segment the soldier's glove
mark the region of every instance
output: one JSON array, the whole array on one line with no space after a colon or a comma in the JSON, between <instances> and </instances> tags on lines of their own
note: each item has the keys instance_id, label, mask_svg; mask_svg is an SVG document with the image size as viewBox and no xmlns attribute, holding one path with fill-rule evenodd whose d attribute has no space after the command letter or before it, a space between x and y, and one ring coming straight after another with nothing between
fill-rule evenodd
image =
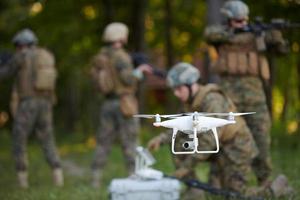
<instances>
[{"instance_id":1,"label":"soldier's glove","mask_svg":"<svg viewBox=\"0 0 300 200\"><path fill-rule=\"evenodd\" d=\"M285 54L289 53L289 49L290 47L288 41L284 39L281 31L277 30L272 30L268 32L267 33L265 37L265 41L272 46L272 49L276 52L280 54Z\"/></svg>"},{"instance_id":2,"label":"soldier's glove","mask_svg":"<svg viewBox=\"0 0 300 200\"><path fill-rule=\"evenodd\" d=\"M189 171L187 168L180 168L178 169L174 172L174 176L178 178L179 179L180 179L188 175Z\"/></svg>"},{"instance_id":3,"label":"soldier's glove","mask_svg":"<svg viewBox=\"0 0 300 200\"><path fill-rule=\"evenodd\" d=\"M149 150L152 151L156 151L160 148L161 142L160 137L158 136L156 137L155 137L148 142L148 146L147 144Z\"/></svg>"},{"instance_id":4,"label":"soldier's glove","mask_svg":"<svg viewBox=\"0 0 300 200\"><path fill-rule=\"evenodd\" d=\"M266 36L266 40L268 43L275 44L281 44L285 42L285 40L283 38L281 31L277 30L269 30L271 31L267 32Z\"/></svg>"}]
</instances>

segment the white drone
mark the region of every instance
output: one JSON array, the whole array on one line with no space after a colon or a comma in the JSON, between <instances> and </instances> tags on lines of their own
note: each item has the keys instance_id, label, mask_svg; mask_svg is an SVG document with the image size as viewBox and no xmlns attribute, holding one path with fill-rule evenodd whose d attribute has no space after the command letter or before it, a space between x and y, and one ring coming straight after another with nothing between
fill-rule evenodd
<instances>
[{"instance_id":1,"label":"white drone","mask_svg":"<svg viewBox=\"0 0 300 200\"><path fill-rule=\"evenodd\" d=\"M161 126L167 128L173 128L172 143L172 154L182 154L205 153L219 153L219 141L217 133L217 128L227 125L236 123L234 117L244 115L253 114L256 112L239 113L235 113L231 112L227 113L203 113L196 112L192 113L187 113L167 115L161 115L157 114L153 115L143 114L134 115L134 117L143 118L155 118L155 122L153 124L156 128ZM210 130L212 130L215 139L216 145L216 149L208 151L198 151L198 140L197 133L206 132ZM186 151L175 151L175 142L176 136L178 131L188 134L190 139L194 139L191 141L187 141L182 144L182 146ZM218 118L212 117L207 116L227 116L227 119ZM169 118L169 120L161 121L161 118Z\"/></svg>"}]
</instances>

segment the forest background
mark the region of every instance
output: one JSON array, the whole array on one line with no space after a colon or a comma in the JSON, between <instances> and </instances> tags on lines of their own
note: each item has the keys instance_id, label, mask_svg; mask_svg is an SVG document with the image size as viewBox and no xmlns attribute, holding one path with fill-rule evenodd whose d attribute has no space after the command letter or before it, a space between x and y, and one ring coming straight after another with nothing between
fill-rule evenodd
<instances>
[{"instance_id":1,"label":"forest background","mask_svg":"<svg viewBox=\"0 0 300 200\"><path fill-rule=\"evenodd\" d=\"M35 32L39 39L39 44L48 48L54 53L59 73L56 92L58 101L54 111L56 132L60 153L68 158L78 154L78 163L89 165L95 145L95 132L98 122L99 107L103 97L98 94L92 85L89 75L89 60L98 51L102 44L101 38L103 29L109 22L118 21L123 22L129 26L130 31L128 47L129 52L145 52L149 57L150 63L154 66L163 70L167 70L175 63L179 61L191 62L202 70L205 82L209 81L207 67L210 50L204 42L203 33L205 26L209 24L217 23L223 20L218 11L224 0L208 0L204 1L194 0L100 0L0 0L0 50L2 54L13 53L12 37L20 29L29 27ZM300 138L300 59L299 55L300 45L300 29L283 30L285 38L290 42L290 53L282 57L268 56L272 65L271 102L273 125L272 131L273 147L273 156L275 160L275 171L284 171L292 177L299 179L300 174L293 171L295 166L300 166L291 156L296 151L300 152L298 142ZM2 181L10 181L12 191L14 186L13 163L10 153L10 130L12 119L9 113L9 105L13 79L8 79L0 83L0 149L0 172L2 177L3 170L11 171ZM147 77L140 87L139 94L141 112L150 113L176 113L177 102L165 85L164 81L156 77ZM269 0L265 1L245 0L250 8L250 22L254 20L256 16L261 16L267 24L273 18L282 18L292 22L300 22L300 0ZM145 122L140 135L143 144L159 131L149 128L150 123ZM31 145L30 149L33 153L40 150L36 146L34 137L30 137ZM158 168L172 171L172 166L170 161L167 166L158 164ZM158 155L158 160L164 160L163 156L168 157L168 152ZM118 156L113 153L112 158L113 162L120 162ZM294 185L300 187L299 180L293 180ZM41 178L49 172L41 171ZM59 191L54 190L52 195L59 195ZM107 175L106 179L107 184L112 176ZM41 164L32 157L34 166L35 161ZM120 175L124 175L121 169Z\"/></svg>"}]
</instances>

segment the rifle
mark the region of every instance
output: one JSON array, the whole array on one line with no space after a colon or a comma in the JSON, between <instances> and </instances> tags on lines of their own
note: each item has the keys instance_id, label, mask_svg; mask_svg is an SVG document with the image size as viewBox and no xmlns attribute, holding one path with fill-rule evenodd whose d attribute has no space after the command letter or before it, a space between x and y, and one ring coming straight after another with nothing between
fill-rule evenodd
<instances>
[{"instance_id":1,"label":"rifle","mask_svg":"<svg viewBox=\"0 0 300 200\"><path fill-rule=\"evenodd\" d=\"M262 17L256 17L254 21L254 23L250 23L250 24L240 29L236 29L235 32L252 32L256 34L256 35L260 35L264 32L269 30L273 30L275 29L279 30L296 28L300 28L300 23L292 23L289 21L281 18L277 18L271 19L271 22L269 23L264 23Z\"/></svg>"},{"instance_id":2,"label":"rifle","mask_svg":"<svg viewBox=\"0 0 300 200\"><path fill-rule=\"evenodd\" d=\"M159 69L150 64L149 59L144 53L136 52L138 53L132 53L131 56L134 66L135 67L137 67L142 64L147 64L152 67L153 73L154 75L159 77L163 79L167 78L166 77L166 73L167 74L164 70Z\"/></svg>"},{"instance_id":3,"label":"rifle","mask_svg":"<svg viewBox=\"0 0 300 200\"><path fill-rule=\"evenodd\" d=\"M246 196L238 192L222 189L216 188L210 185L211 184L204 183L198 180L194 179L179 179L176 177L172 176L164 175L164 177L169 178L175 179L180 181L181 182L182 182L189 187L191 187L203 190L210 193L211 194L225 197L227 199L231 199L250 200L266 200L262 197Z\"/></svg>"},{"instance_id":4,"label":"rifle","mask_svg":"<svg viewBox=\"0 0 300 200\"><path fill-rule=\"evenodd\" d=\"M2 52L1 50L0 55L0 67L5 64L12 58L13 54L5 51Z\"/></svg>"}]
</instances>

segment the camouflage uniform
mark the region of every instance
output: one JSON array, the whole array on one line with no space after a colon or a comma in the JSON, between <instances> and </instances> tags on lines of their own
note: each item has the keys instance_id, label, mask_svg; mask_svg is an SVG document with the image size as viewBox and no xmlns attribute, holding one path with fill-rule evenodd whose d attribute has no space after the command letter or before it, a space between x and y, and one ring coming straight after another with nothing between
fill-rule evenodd
<instances>
[{"instance_id":1,"label":"camouflage uniform","mask_svg":"<svg viewBox=\"0 0 300 200\"><path fill-rule=\"evenodd\" d=\"M27 143L27 139L32 131L36 132L37 136L41 143L47 161L53 170L60 169L61 165L60 159L56 149L54 136L53 133L52 108L54 99L54 91L44 91L35 89L34 80L35 73L33 69L33 63L36 62L36 52L41 51L45 52L47 50L34 46L29 46L17 52L9 63L4 67L0 69L0 79L5 78L3 77L14 75L16 76L15 91L19 99L13 126L13 152L16 162L16 168L18 172L26 172L28 167L27 153L26 149ZM47 54L52 57L53 61L54 61L53 55ZM27 187L26 184L22 186Z\"/></svg>"},{"instance_id":2,"label":"camouflage uniform","mask_svg":"<svg viewBox=\"0 0 300 200\"><path fill-rule=\"evenodd\" d=\"M288 184L287 178L283 175L278 176L273 182L259 187L247 187L247 175L251 168L252 159L257 155L258 151L252 135L243 118L236 117L236 124L221 127L218 134L220 145L220 151L216 154L204 154L180 155L175 157L175 161L176 169L175 176L191 178L195 178L195 167L198 162L209 161L211 165L210 181L213 186L240 192L247 195L262 195L268 197L278 197L291 194L293 190ZM217 86L212 84L204 86L197 84L197 80L201 77L199 71L193 66L187 63L178 63L168 72L167 81L168 85L173 89L174 95L187 105L184 106L186 112L202 111L200 112L235 112L236 108L232 101ZM216 149L215 139L207 133L200 133L198 137L199 144L198 148L202 150L212 150ZM158 149L161 143L166 143L171 140L170 135L163 133L150 141L147 146L151 149ZM184 199L199 199L203 196L194 190L189 189L184 195ZM176 148L183 148L179 146L191 138L184 138L185 134L180 134L179 141Z\"/></svg>"},{"instance_id":3,"label":"camouflage uniform","mask_svg":"<svg viewBox=\"0 0 300 200\"><path fill-rule=\"evenodd\" d=\"M271 173L270 142L270 137L269 133L271 124L270 116L268 110L263 85L264 81L268 81L270 77L269 68L266 57L262 53L258 51L259 46L270 45L278 49L283 52L285 51L285 43L280 32L276 31L268 31L264 41L259 41L253 33L246 32L230 35L230 31L228 27L212 27L214 26L206 28L206 35L210 43L217 43L219 57L217 61L211 65L213 71L219 75L221 80L220 85L223 89L233 101L239 112L255 111L256 115L246 116L245 119L248 126L252 133L259 150L259 154L254 160L253 165L253 169L255 172L259 183L262 184L268 179Z\"/></svg>"},{"instance_id":4,"label":"camouflage uniform","mask_svg":"<svg viewBox=\"0 0 300 200\"><path fill-rule=\"evenodd\" d=\"M246 192L247 174L250 172L252 159L256 156L257 150L251 134L245 122L241 117L236 117L236 124L223 127L219 129L218 133L220 141L220 152L217 154L204 154L180 155L175 157L175 165L178 170L188 170L186 177L191 178L195 178L195 168L198 163L206 160L217 166L218 171L218 175L214 174L214 177L209 177L212 183L215 187L219 187L241 192ZM192 103L185 105L185 112L191 112L197 111L204 112L226 112L235 111L235 107L229 98L215 85L211 84L206 86L201 86L193 99ZM211 134L201 134L198 136L199 140L199 147L202 150L214 150L216 146L214 139ZM163 143L169 142L170 138L165 134L160 135L161 141ZM176 142L181 144L187 140L182 137ZM213 178L218 181L212 180Z\"/></svg>"},{"instance_id":5,"label":"camouflage uniform","mask_svg":"<svg viewBox=\"0 0 300 200\"><path fill-rule=\"evenodd\" d=\"M100 53L106 52L109 58L110 66L114 68L117 73L112 79L117 79L118 84L113 91L105 95L105 99L101 107L100 116L100 124L97 133L97 144L95 156L92 166L92 170L95 171L99 169L102 171L112 146L114 140L119 138L121 143L122 149L126 162L129 173L133 171L135 158L134 154L137 143L137 139L138 123L137 119L130 116L125 116L121 109L120 102L123 94L128 93L135 95L137 80L133 74L133 66L128 54L122 49L115 49L109 46L101 49ZM97 60L97 54L95 58Z\"/></svg>"}]
</instances>

